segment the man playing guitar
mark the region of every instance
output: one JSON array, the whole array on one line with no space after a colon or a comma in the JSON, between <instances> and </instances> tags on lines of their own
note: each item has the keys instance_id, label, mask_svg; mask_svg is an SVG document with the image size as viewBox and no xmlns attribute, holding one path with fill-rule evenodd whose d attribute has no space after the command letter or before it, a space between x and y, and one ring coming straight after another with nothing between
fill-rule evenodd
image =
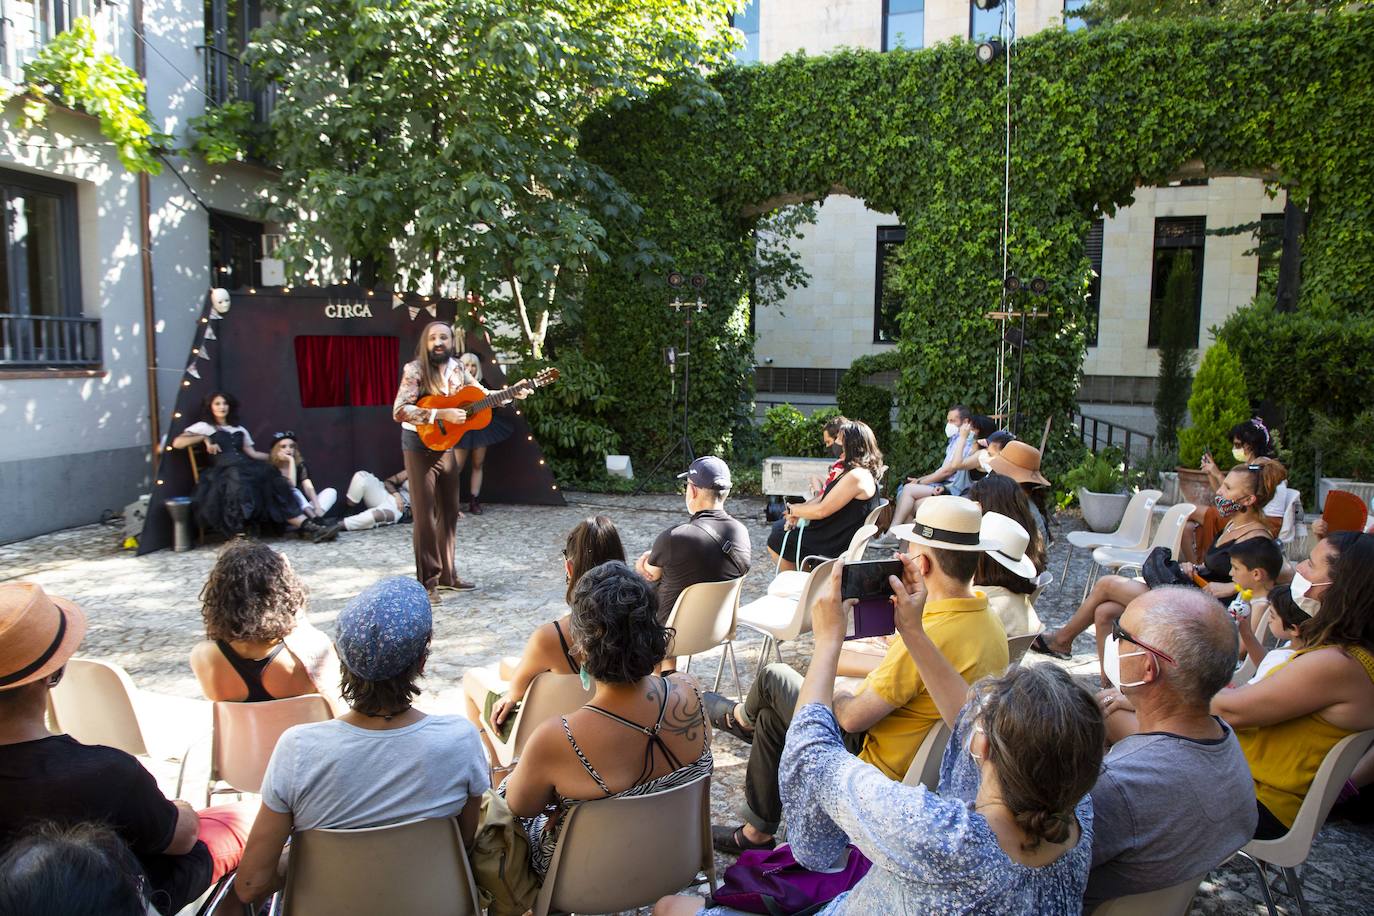
<instances>
[{"instance_id":1,"label":"man playing guitar","mask_svg":"<svg viewBox=\"0 0 1374 916\"><path fill-rule=\"evenodd\" d=\"M410 487L416 575L428 592L432 603L439 603L438 589L463 590L476 588L473 583L459 578L455 566L455 527L461 516L458 467L451 449L436 451L424 445L416 431L416 425L443 423L458 426L466 422L467 412L457 408L421 408L415 402L427 395L447 395L467 386L480 386L455 357L453 331L447 322L433 321L425 326L417 343L414 359L405 365L393 409L393 418L402 425L401 444Z\"/></svg>"}]
</instances>

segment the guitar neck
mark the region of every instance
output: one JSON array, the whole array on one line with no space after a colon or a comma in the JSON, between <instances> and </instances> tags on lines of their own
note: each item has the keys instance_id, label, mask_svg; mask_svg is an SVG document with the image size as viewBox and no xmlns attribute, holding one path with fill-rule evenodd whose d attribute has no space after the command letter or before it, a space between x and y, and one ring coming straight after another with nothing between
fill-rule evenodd
<instances>
[{"instance_id":1,"label":"guitar neck","mask_svg":"<svg viewBox=\"0 0 1374 916\"><path fill-rule=\"evenodd\" d=\"M501 405L505 400L522 387L518 384L489 394L485 397L469 405L464 409L470 414L485 409Z\"/></svg>"}]
</instances>

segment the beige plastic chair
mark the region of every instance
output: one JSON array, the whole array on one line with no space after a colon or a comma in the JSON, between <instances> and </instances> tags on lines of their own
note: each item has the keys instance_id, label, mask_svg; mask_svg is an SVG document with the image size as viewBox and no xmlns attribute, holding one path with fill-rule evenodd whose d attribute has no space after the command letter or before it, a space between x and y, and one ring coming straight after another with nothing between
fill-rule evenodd
<instances>
[{"instance_id":1,"label":"beige plastic chair","mask_svg":"<svg viewBox=\"0 0 1374 916\"><path fill-rule=\"evenodd\" d=\"M578 675L543 672L534 678L520 706L515 713L515 721L508 740L502 741L482 709L482 726L495 751L499 767L510 767L518 758L525 744L538 726L549 719L570 714L590 702L595 690L583 688Z\"/></svg>"},{"instance_id":2,"label":"beige plastic chair","mask_svg":"<svg viewBox=\"0 0 1374 916\"><path fill-rule=\"evenodd\" d=\"M139 722L135 701L138 691L126 672L119 666L102 661L73 657L67 663L62 680L50 693L51 715L60 729L83 744L97 744L116 748L135 756L149 756L147 734Z\"/></svg>"},{"instance_id":3,"label":"beige plastic chair","mask_svg":"<svg viewBox=\"0 0 1374 916\"><path fill-rule=\"evenodd\" d=\"M765 640L760 652L755 677L761 672L771 648L777 655L779 661L784 662L779 647L781 643L791 640L811 631L811 607L821 591L837 560L827 560L806 575L806 579L796 597L767 594L738 608L738 624L764 634Z\"/></svg>"},{"instance_id":4,"label":"beige plastic chair","mask_svg":"<svg viewBox=\"0 0 1374 916\"><path fill-rule=\"evenodd\" d=\"M1033 633L1009 638L1008 643L1009 665L1018 665L1025 655L1031 644L1039 634Z\"/></svg>"},{"instance_id":5,"label":"beige plastic chair","mask_svg":"<svg viewBox=\"0 0 1374 916\"><path fill-rule=\"evenodd\" d=\"M398 916L469 916L481 913L478 895L456 817L417 820L389 826L343 830L317 829L293 833L281 909L283 916L372 916L389 913Z\"/></svg>"},{"instance_id":6,"label":"beige plastic chair","mask_svg":"<svg viewBox=\"0 0 1374 916\"><path fill-rule=\"evenodd\" d=\"M721 582L697 583L680 592L666 624L675 631L666 657L679 659L679 670L689 671L692 656L723 646L722 654L712 690L719 691L727 656L730 662L737 697L742 695L732 642L736 633L740 591L744 581L741 577ZM680 660L686 657L685 666Z\"/></svg>"},{"instance_id":7,"label":"beige plastic chair","mask_svg":"<svg viewBox=\"0 0 1374 916\"><path fill-rule=\"evenodd\" d=\"M798 596L813 566L832 558L814 555L803 559L803 569L778 572L767 588L767 594L794 598ZM862 562L867 548L878 531L877 526L866 524L857 530L843 556L846 563Z\"/></svg>"},{"instance_id":8,"label":"beige plastic chair","mask_svg":"<svg viewBox=\"0 0 1374 916\"><path fill-rule=\"evenodd\" d=\"M1257 872L1270 916L1277 916L1271 888L1260 862L1278 867L1298 905L1299 912L1305 916L1310 912L1302 895L1297 868L1306 861L1316 834L1324 823L1340 791L1362 756L1374 741L1374 730L1367 730L1344 737L1328 753L1320 766L1302 803L1292 826L1284 836L1270 840L1253 840L1236 854L1251 864Z\"/></svg>"},{"instance_id":9,"label":"beige plastic chair","mask_svg":"<svg viewBox=\"0 0 1374 916\"><path fill-rule=\"evenodd\" d=\"M884 511L889 505L889 500L885 498L880 498L878 503L874 509L869 512L865 519L865 526L871 525L878 529L882 527L879 523L881 517Z\"/></svg>"},{"instance_id":10,"label":"beige plastic chair","mask_svg":"<svg viewBox=\"0 0 1374 916\"><path fill-rule=\"evenodd\" d=\"M909 786L924 785L933 792L938 786L940 767L944 752L952 733L951 728L941 719L928 730L911 763L903 779L903 784Z\"/></svg>"},{"instance_id":11,"label":"beige plastic chair","mask_svg":"<svg viewBox=\"0 0 1374 916\"><path fill-rule=\"evenodd\" d=\"M1155 891L1109 899L1100 904L1093 912L1093 916L1183 916L1187 913L1204 875Z\"/></svg>"},{"instance_id":12,"label":"beige plastic chair","mask_svg":"<svg viewBox=\"0 0 1374 916\"><path fill-rule=\"evenodd\" d=\"M1116 574L1126 569L1140 570L1148 554L1157 546L1169 549L1173 558L1178 559L1183 536L1191 514L1196 508L1193 504L1184 502L1173 505L1165 512L1151 542L1144 549L1133 549L1117 547L1098 547L1093 550L1094 568L1086 583L1083 597L1085 601L1100 569L1105 568Z\"/></svg>"},{"instance_id":13,"label":"beige plastic chair","mask_svg":"<svg viewBox=\"0 0 1374 916\"><path fill-rule=\"evenodd\" d=\"M714 893L716 880L710 834L709 773L677 787L649 795L595 800L576 805L568 814L552 856L547 874L533 910L534 916L545 916L549 913L609 913L650 906L660 898L699 883L698 874L703 871Z\"/></svg>"},{"instance_id":14,"label":"beige plastic chair","mask_svg":"<svg viewBox=\"0 0 1374 916\"><path fill-rule=\"evenodd\" d=\"M273 749L284 731L295 725L333 719L328 701L318 693L301 696L260 702L214 702L213 707L212 745L209 778L206 791L206 805L210 806L213 795L228 793L259 793ZM218 787L222 781L228 787Z\"/></svg>"},{"instance_id":15,"label":"beige plastic chair","mask_svg":"<svg viewBox=\"0 0 1374 916\"><path fill-rule=\"evenodd\" d=\"M1060 581L1064 581L1067 577L1070 562L1075 548L1091 550L1100 547L1117 547L1129 549L1144 549L1149 544L1152 514L1155 505L1162 496L1162 491L1150 489L1136 491L1128 503L1118 528L1113 533L1101 533L1084 530L1068 532L1067 537L1069 544Z\"/></svg>"}]
</instances>

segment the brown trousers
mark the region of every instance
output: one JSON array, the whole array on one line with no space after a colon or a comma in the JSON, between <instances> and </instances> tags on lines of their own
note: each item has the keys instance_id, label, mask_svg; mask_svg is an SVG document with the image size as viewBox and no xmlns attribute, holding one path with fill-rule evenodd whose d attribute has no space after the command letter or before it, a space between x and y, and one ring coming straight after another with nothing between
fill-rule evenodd
<instances>
[{"instance_id":1,"label":"brown trousers","mask_svg":"<svg viewBox=\"0 0 1374 916\"><path fill-rule=\"evenodd\" d=\"M458 576L455 567L455 531L460 512L459 472L452 449L441 452L425 449L419 450L403 450L404 464L408 475L413 521L413 542L417 580L429 590L441 585L452 586L457 584Z\"/></svg>"}]
</instances>

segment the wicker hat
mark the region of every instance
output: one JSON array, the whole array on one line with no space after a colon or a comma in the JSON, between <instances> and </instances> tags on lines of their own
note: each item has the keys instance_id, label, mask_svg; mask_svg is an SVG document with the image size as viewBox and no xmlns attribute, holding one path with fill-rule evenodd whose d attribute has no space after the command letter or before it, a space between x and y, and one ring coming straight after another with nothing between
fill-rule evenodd
<instances>
[{"instance_id":1,"label":"wicker hat","mask_svg":"<svg viewBox=\"0 0 1374 916\"><path fill-rule=\"evenodd\" d=\"M1000 545L981 536L982 511L977 503L964 497L941 495L926 498L919 503L913 524L894 525L890 531L897 539L940 549L963 551L985 551Z\"/></svg>"},{"instance_id":2,"label":"wicker hat","mask_svg":"<svg viewBox=\"0 0 1374 916\"><path fill-rule=\"evenodd\" d=\"M13 688L44 679L63 667L76 650L86 631L87 621L85 614L75 603L48 594L35 582L0 585L0 690Z\"/></svg>"},{"instance_id":3,"label":"wicker hat","mask_svg":"<svg viewBox=\"0 0 1374 916\"><path fill-rule=\"evenodd\" d=\"M1041 454L1038 448L1018 440L1005 443L998 455L992 457L989 463L993 472L1010 477L1020 483L1041 486L1051 486L1050 482L1040 473L1041 461Z\"/></svg>"}]
</instances>

